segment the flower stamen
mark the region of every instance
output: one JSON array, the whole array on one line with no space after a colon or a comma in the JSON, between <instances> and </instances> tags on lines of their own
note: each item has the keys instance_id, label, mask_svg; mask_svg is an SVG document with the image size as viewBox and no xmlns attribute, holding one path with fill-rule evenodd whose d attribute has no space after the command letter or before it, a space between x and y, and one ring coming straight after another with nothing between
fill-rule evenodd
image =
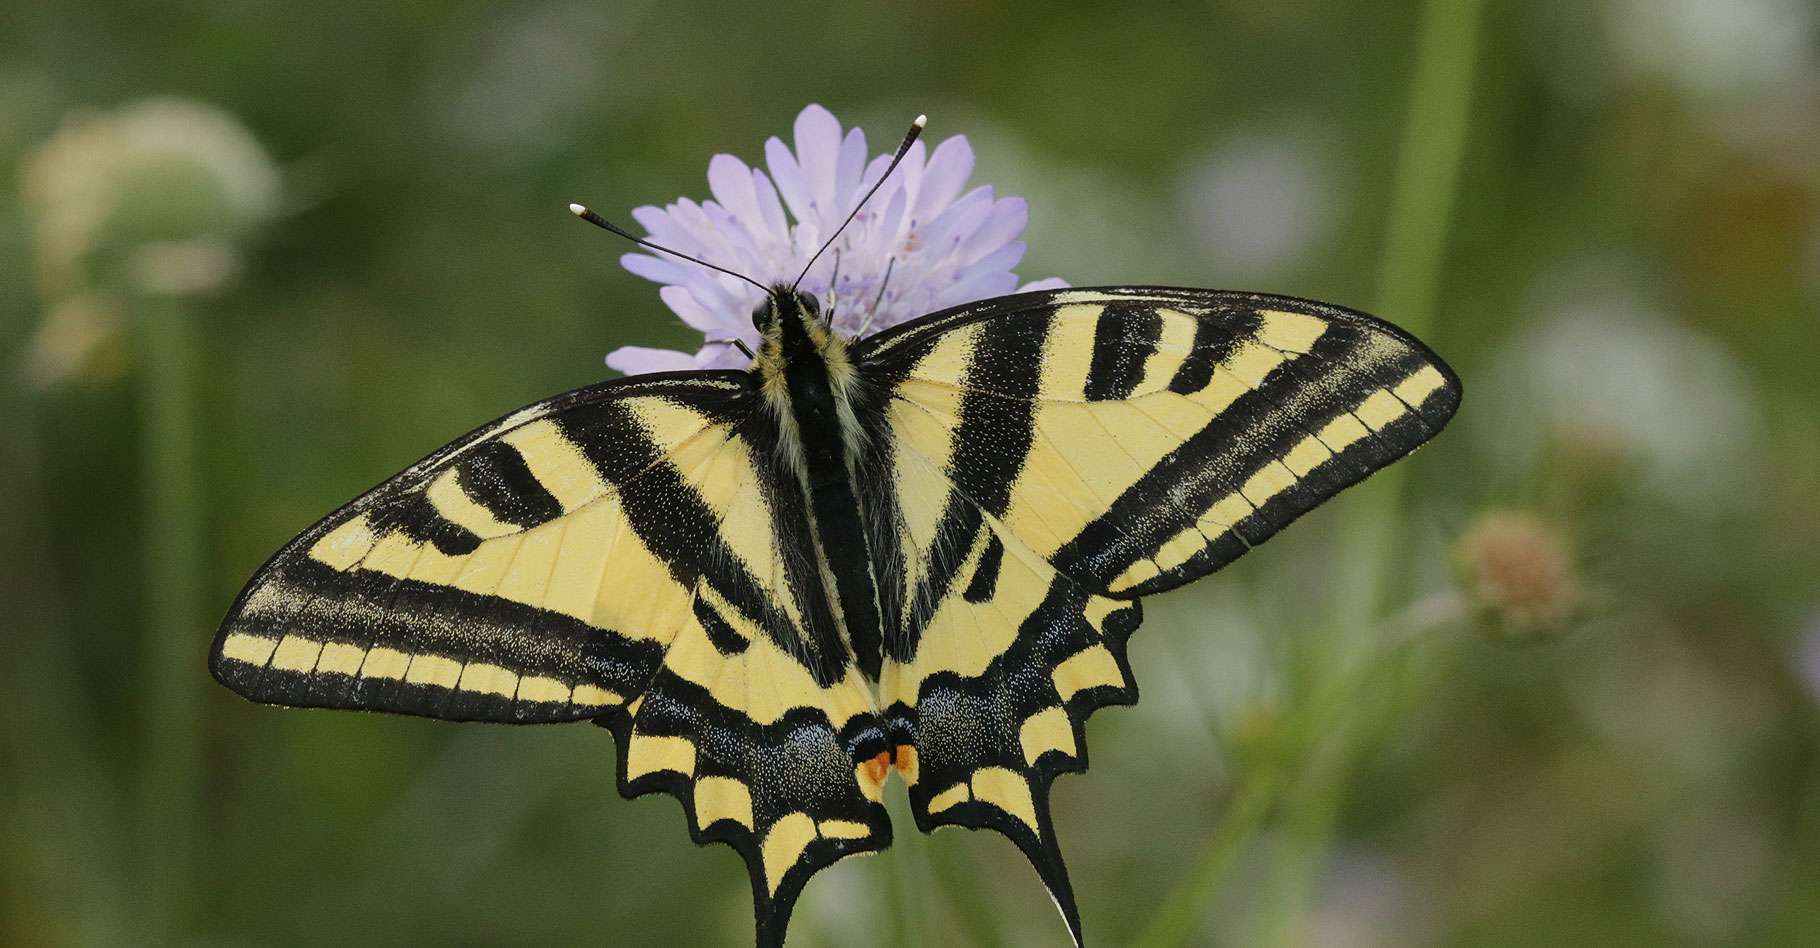
<instances>
[{"instance_id":1,"label":"flower stamen","mask_svg":"<svg viewBox=\"0 0 1820 948\"><path fill-rule=\"evenodd\" d=\"M896 255L888 259L885 271L872 307L866 312L864 320L855 332L855 337L863 336L871 325L875 316L880 310L890 279L896 263Z\"/></svg>"}]
</instances>

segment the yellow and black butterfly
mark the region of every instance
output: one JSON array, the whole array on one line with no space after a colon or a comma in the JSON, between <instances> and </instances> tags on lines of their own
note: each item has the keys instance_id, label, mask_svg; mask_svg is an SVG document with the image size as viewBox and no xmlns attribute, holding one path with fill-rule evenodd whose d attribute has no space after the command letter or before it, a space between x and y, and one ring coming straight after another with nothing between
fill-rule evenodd
<instances>
[{"instance_id":1,"label":"yellow and black butterfly","mask_svg":"<svg viewBox=\"0 0 1820 948\"><path fill-rule=\"evenodd\" d=\"M233 604L211 649L210 670L225 686L255 701L521 724L594 720L616 736L621 793L669 792L683 804L692 840L731 844L750 870L759 946L782 944L794 900L813 873L847 855L886 848L891 832L880 794L894 770L905 782L919 830L955 825L1001 831L1030 858L1079 944L1081 924L1049 813L1049 783L1086 767L1084 724L1094 709L1137 700L1124 645L1141 620L1140 600L1216 571L1328 497L1414 450L1444 427L1461 399L1458 377L1421 343L1387 323L1339 306L1266 294L1129 286L1020 293L953 308L856 341L833 333L813 297L776 285L753 316L764 340L749 371L670 372L603 382L524 408L458 439L314 525L263 566Z\"/></svg>"}]
</instances>

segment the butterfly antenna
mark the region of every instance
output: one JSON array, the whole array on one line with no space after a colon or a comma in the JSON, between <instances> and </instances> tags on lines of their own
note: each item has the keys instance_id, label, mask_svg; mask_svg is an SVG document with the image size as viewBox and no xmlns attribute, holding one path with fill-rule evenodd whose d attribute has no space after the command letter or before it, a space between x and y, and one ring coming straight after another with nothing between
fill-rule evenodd
<instances>
[{"instance_id":1,"label":"butterfly antenna","mask_svg":"<svg viewBox=\"0 0 1820 948\"><path fill-rule=\"evenodd\" d=\"M855 218L859 211L884 183L902 160L911 146L920 135L926 124L926 115L918 115L899 146L891 162L879 179L855 206L848 216L811 258L791 287L793 292L812 266Z\"/></svg>"},{"instance_id":2,"label":"butterfly antenna","mask_svg":"<svg viewBox=\"0 0 1820 948\"><path fill-rule=\"evenodd\" d=\"M654 243L636 236L607 220L586 206L572 202L568 209L577 217L643 247L679 258L740 279L754 286L768 295L770 291L766 286L750 277L732 270Z\"/></svg>"}]
</instances>

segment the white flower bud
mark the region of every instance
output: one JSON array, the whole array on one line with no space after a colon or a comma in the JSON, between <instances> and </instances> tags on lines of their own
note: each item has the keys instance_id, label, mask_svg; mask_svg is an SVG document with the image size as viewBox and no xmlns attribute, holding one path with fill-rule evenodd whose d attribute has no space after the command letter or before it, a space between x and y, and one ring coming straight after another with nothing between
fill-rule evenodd
<instances>
[{"instance_id":1,"label":"white flower bud","mask_svg":"<svg viewBox=\"0 0 1820 948\"><path fill-rule=\"evenodd\" d=\"M125 289L162 292L210 290L235 269L222 258L233 254L233 241L277 213L280 196L279 173L266 151L238 120L214 106L175 98L153 98L126 105L113 112L75 116L25 160L21 183L36 245L43 293L52 302L84 287L121 279ZM215 260L199 268L203 247ZM166 249L139 253L152 243L166 245ZM172 245L190 245L188 252L172 253ZM207 269L216 279L202 278Z\"/></svg>"}]
</instances>

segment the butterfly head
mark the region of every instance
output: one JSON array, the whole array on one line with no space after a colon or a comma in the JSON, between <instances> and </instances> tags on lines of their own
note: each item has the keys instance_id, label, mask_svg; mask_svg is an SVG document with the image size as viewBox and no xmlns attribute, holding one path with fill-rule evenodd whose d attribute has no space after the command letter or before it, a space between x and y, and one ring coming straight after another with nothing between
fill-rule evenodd
<instances>
[{"instance_id":1,"label":"butterfly head","mask_svg":"<svg viewBox=\"0 0 1820 948\"><path fill-rule=\"evenodd\" d=\"M823 314L819 301L812 295L780 284L770 289L766 299L753 311L753 322L761 337L763 349L781 363L804 360L812 357L827 358L829 348L843 344Z\"/></svg>"},{"instance_id":2,"label":"butterfly head","mask_svg":"<svg viewBox=\"0 0 1820 948\"><path fill-rule=\"evenodd\" d=\"M767 382L782 386L788 376L826 378L830 384L841 388L851 376L846 340L836 333L814 295L781 285L771 288L753 314L753 322L761 337L761 345L753 369Z\"/></svg>"},{"instance_id":3,"label":"butterfly head","mask_svg":"<svg viewBox=\"0 0 1820 948\"><path fill-rule=\"evenodd\" d=\"M788 286L779 284L770 288L765 299L755 308L752 315L753 325L767 342L779 331L786 322L822 322L819 302L812 296Z\"/></svg>"}]
</instances>

